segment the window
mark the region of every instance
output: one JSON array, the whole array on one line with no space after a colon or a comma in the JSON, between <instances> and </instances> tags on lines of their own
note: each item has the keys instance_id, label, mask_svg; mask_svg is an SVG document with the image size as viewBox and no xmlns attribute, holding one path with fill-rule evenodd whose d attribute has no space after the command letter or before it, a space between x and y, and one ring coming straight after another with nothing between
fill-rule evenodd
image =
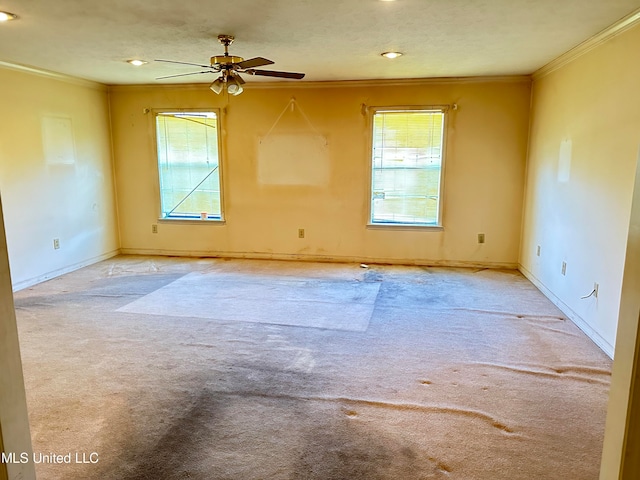
<instances>
[{"instance_id":1,"label":"window","mask_svg":"<svg viewBox=\"0 0 640 480\"><path fill-rule=\"evenodd\" d=\"M373 114L371 206L370 224L440 226L441 204L441 191L444 137L445 113L443 109L388 110L376 109Z\"/></svg>"},{"instance_id":2,"label":"window","mask_svg":"<svg viewBox=\"0 0 640 480\"><path fill-rule=\"evenodd\" d=\"M161 218L172 219L191 219L222 220L220 177L220 158L218 114L208 110L207 112L160 112L156 114L156 132L161 208Z\"/></svg>"}]
</instances>

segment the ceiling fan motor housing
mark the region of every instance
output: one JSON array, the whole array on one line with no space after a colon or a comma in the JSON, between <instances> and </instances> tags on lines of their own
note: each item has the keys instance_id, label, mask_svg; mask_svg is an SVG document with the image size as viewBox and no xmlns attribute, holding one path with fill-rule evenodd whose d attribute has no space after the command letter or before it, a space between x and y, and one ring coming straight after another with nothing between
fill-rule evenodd
<instances>
[{"instance_id":1,"label":"ceiling fan motor housing","mask_svg":"<svg viewBox=\"0 0 640 480\"><path fill-rule=\"evenodd\" d=\"M210 58L211 66L218 65L231 65L239 63L245 60L241 57L235 56L214 56Z\"/></svg>"}]
</instances>

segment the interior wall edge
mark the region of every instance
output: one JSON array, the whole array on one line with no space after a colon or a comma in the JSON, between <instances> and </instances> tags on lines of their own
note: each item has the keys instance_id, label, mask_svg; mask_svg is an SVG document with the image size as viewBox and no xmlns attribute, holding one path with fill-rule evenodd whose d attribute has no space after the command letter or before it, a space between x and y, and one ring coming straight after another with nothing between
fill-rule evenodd
<instances>
[{"instance_id":1,"label":"interior wall edge","mask_svg":"<svg viewBox=\"0 0 640 480\"><path fill-rule=\"evenodd\" d=\"M529 110L526 142L525 165L523 175L523 199L521 209L521 218L518 253L518 269L522 268L523 257L523 253L525 246L527 202L529 185L528 179L532 153L532 139L533 123L534 101L535 99L533 85L533 81L529 99Z\"/></svg>"},{"instance_id":2,"label":"interior wall edge","mask_svg":"<svg viewBox=\"0 0 640 480\"><path fill-rule=\"evenodd\" d=\"M121 219L119 201L117 193L118 192L117 177L115 167L116 163L115 154L113 128L113 117L111 92L107 90L107 109L109 121L108 127L109 133L110 156L111 166L112 194L113 192L113 205L115 217L115 222L117 237L117 244L119 248L122 244Z\"/></svg>"},{"instance_id":3,"label":"interior wall edge","mask_svg":"<svg viewBox=\"0 0 640 480\"><path fill-rule=\"evenodd\" d=\"M6 464L2 463L0 463L0 480L8 480L8 474L6 466ZM0 452L4 452L5 450L4 449L2 437L2 433L1 424L0 426Z\"/></svg>"},{"instance_id":4,"label":"interior wall edge","mask_svg":"<svg viewBox=\"0 0 640 480\"><path fill-rule=\"evenodd\" d=\"M579 315L574 311L548 288L531 272L521 264L518 264L518 270L544 295L555 305L582 331L608 356L613 360L614 352L614 347L607 341L595 330Z\"/></svg>"},{"instance_id":5,"label":"interior wall edge","mask_svg":"<svg viewBox=\"0 0 640 480\"><path fill-rule=\"evenodd\" d=\"M97 256L92 257L84 260L43 274L36 277L30 278L13 284L13 291L15 292L52 279L71 272L82 268L108 259L120 254L120 250L116 249Z\"/></svg>"},{"instance_id":6,"label":"interior wall edge","mask_svg":"<svg viewBox=\"0 0 640 480\"><path fill-rule=\"evenodd\" d=\"M419 266L444 267L479 268L517 270L517 264L508 262L482 262L447 260L435 260L408 258L369 257L363 256L331 256L300 254L290 254L247 252L226 252L169 250L149 249L121 248L120 253L124 255L175 256L190 257L217 258L250 259L265 260L263 259L333 263L356 263Z\"/></svg>"},{"instance_id":7,"label":"interior wall edge","mask_svg":"<svg viewBox=\"0 0 640 480\"><path fill-rule=\"evenodd\" d=\"M640 23L640 9L639 9L626 16L592 37L588 39L556 58L533 73L532 78L534 81L549 74L571 62L618 35Z\"/></svg>"},{"instance_id":8,"label":"interior wall edge","mask_svg":"<svg viewBox=\"0 0 640 480\"><path fill-rule=\"evenodd\" d=\"M4 216L2 204L0 200L0 366L0 426L2 438L2 468L6 469L6 475L0 473L0 478L7 478L11 480L35 480L36 476L34 462L21 463L20 459L23 453L31 458L33 449L23 371L15 310L13 298L10 266L6 238ZM12 454L16 457L11 460L4 458L4 454Z\"/></svg>"}]
</instances>

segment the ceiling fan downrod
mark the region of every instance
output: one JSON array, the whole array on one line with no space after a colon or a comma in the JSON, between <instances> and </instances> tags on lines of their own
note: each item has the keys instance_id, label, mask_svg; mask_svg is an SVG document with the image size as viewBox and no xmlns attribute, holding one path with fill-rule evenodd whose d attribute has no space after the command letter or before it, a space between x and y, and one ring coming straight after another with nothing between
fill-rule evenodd
<instances>
[{"instance_id":1,"label":"ceiling fan downrod","mask_svg":"<svg viewBox=\"0 0 640 480\"><path fill-rule=\"evenodd\" d=\"M233 68L233 64L241 63L244 59L242 57L234 56L229 55L228 48L230 44L234 41L234 36L230 35L218 35L218 40L224 47L224 56L215 56L211 57L210 62L212 67L215 65L220 65L222 70L229 70Z\"/></svg>"},{"instance_id":2,"label":"ceiling fan downrod","mask_svg":"<svg viewBox=\"0 0 640 480\"><path fill-rule=\"evenodd\" d=\"M228 48L234 40L234 36L221 34L222 35L218 35L218 41L223 45L225 49L225 53L224 54L225 56L229 56L228 53Z\"/></svg>"}]
</instances>

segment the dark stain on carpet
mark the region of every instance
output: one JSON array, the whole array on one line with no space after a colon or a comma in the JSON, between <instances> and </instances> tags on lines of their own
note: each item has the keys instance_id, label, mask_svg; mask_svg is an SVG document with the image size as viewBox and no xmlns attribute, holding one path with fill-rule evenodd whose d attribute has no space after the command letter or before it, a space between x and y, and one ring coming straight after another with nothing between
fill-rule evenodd
<instances>
[{"instance_id":1,"label":"dark stain on carpet","mask_svg":"<svg viewBox=\"0 0 640 480\"><path fill-rule=\"evenodd\" d=\"M156 275L138 275L119 277L112 277L96 280L75 290L68 290L58 293L41 296L29 294L30 289L23 290L15 295L14 301L16 310L24 310L46 308L61 306L78 305L95 297L99 297L105 300L112 300L121 304L129 303L136 297L141 297L165 286L183 276L185 274L160 274Z\"/></svg>"}]
</instances>

